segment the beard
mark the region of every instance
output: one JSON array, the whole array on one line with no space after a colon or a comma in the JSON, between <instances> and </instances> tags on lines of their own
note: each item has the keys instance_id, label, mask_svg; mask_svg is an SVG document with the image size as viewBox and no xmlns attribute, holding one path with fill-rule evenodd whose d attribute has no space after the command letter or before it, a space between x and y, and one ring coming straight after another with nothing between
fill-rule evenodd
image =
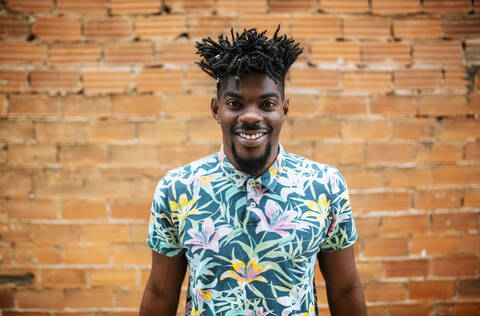
<instances>
[{"instance_id":1,"label":"beard","mask_svg":"<svg viewBox=\"0 0 480 316\"><path fill-rule=\"evenodd\" d=\"M263 171L267 167L266 164L270 156L271 152L271 143L268 143L264 153L260 157L245 159L239 156L235 147L235 145L232 140L231 144L232 154L235 161L239 167L240 171L241 171L250 175L256 175Z\"/></svg>"}]
</instances>

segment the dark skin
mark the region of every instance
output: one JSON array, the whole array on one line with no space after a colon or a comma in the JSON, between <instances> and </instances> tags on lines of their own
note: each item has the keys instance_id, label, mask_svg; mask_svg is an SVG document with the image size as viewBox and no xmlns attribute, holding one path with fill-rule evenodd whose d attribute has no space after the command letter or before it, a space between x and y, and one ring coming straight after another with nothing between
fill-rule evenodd
<instances>
[{"instance_id":1,"label":"dark skin","mask_svg":"<svg viewBox=\"0 0 480 316\"><path fill-rule=\"evenodd\" d=\"M274 81L262 74L246 74L240 80L238 90L234 77L229 77L219 99L213 98L211 106L212 114L222 127L223 149L228 159L234 164L237 169L242 170L242 165L235 160L234 151L241 160L257 159L262 156L266 157L265 164L256 170L249 170L251 175L260 176L275 161L278 151L280 130L287 116L289 103L287 98L283 100L281 91ZM320 252L317 256L321 271L326 283L327 295L331 314L335 316L352 315L367 315L362 286L355 265L353 246L344 249L328 253ZM146 286L140 309L140 316L160 315L165 316L175 316L181 289L181 285L185 276L187 261L185 255L174 257L167 257L152 250L152 270ZM271 150L266 149L270 143Z\"/></svg>"}]
</instances>

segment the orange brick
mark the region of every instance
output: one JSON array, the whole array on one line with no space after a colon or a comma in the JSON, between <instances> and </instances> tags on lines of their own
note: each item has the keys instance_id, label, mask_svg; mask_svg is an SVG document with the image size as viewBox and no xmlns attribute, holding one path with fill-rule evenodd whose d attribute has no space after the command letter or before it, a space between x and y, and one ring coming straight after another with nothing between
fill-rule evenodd
<instances>
[{"instance_id":1,"label":"orange brick","mask_svg":"<svg viewBox=\"0 0 480 316\"><path fill-rule=\"evenodd\" d=\"M115 264L138 264L147 265L151 264L151 250L147 247L146 247L144 243L139 244L119 244L113 245L113 259Z\"/></svg>"},{"instance_id":2,"label":"orange brick","mask_svg":"<svg viewBox=\"0 0 480 316\"><path fill-rule=\"evenodd\" d=\"M371 4L372 8L372 12L376 14L396 14L415 13L421 10L420 0L405 0L394 2L387 0L372 0Z\"/></svg>"},{"instance_id":3,"label":"orange brick","mask_svg":"<svg viewBox=\"0 0 480 316\"><path fill-rule=\"evenodd\" d=\"M447 67L444 69L445 73L445 89L452 90L466 91L468 84L468 75L465 67L461 66L457 67Z\"/></svg>"},{"instance_id":4,"label":"orange brick","mask_svg":"<svg viewBox=\"0 0 480 316\"><path fill-rule=\"evenodd\" d=\"M27 75L26 71L20 70L0 70L0 92L23 92L27 91Z\"/></svg>"},{"instance_id":5,"label":"orange brick","mask_svg":"<svg viewBox=\"0 0 480 316\"><path fill-rule=\"evenodd\" d=\"M416 161L423 163L455 163L460 160L462 160L463 154L463 146L461 145L450 144L432 143L419 143L416 149Z\"/></svg>"},{"instance_id":6,"label":"orange brick","mask_svg":"<svg viewBox=\"0 0 480 316\"><path fill-rule=\"evenodd\" d=\"M413 144L395 143L368 143L366 146L365 160L367 164L397 163L404 163L413 162L415 153L415 147Z\"/></svg>"},{"instance_id":7,"label":"orange brick","mask_svg":"<svg viewBox=\"0 0 480 316\"><path fill-rule=\"evenodd\" d=\"M339 74L337 71L327 70L323 70L311 68L293 68L290 73L290 85L292 89L299 90L329 91L334 91L339 90Z\"/></svg>"},{"instance_id":8,"label":"orange brick","mask_svg":"<svg viewBox=\"0 0 480 316\"><path fill-rule=\"evenodd\" d=\"M394 76L395 89L399 90L434 90L440 88L442 83L442 73L440 69L411 69L407 70L401 70L395 71Z\"/></svg>"},{"instance_id":9,"label":"orange brick","mask_svg":"<svg viewBox=\"0 0 480 316\"><path fill-rule=\"evenodd\" d=\"M216 92L216 87L214 79L196 67L185 72L185 83L187 88L192 91L196 91L199 93L211 92L213 96Z\"/></svg>"},{"instance_id":10,"label":"orange brick","mask_svg":"<svg viewBox=\"0 0 480 316\"><path fill-rule=\"evenodd\" d=\"M312 0L298 0L293 2L286 0L270 0L269 2L270 8L270 12L300 12L304 11L309 12L313 12L316 8L316 1Z\"/></svg>"},{"instance_id":11,"label":"orange brick","mask_svg":"<svg viewBox=\"0 0 480 316\"><path fill-rule=\"evenodd\" d=\"M365 262L357 261L356 263L356 267L361 280L370 280L381 279L383 275L384 266L382 262L375 262L369 261Z\"/></svg>"},{"instance_id":12,"label":"orange brick","mask_svg":"<svg viewBox=\"0 0 480 316\"><path fill-rule=\"evenodd\" d=\"M88 243L99 243L122 242L128 242L128 228L126 224L86 224L83 228L84 241Z\"/></svg>"},{"instance_id":13,"label":"orange brick","mask_svg":"<svg viewBox=\"0 0 480 316\"><path fill-rule=\"evenodd\" d=\"M65 291L65 307L70 308L104 308L113 307L113 297L112 290L108 288L97 288L93 289L70 289Z\"/></svg>"},{"instance_id":14,"label":"orange brick","mask_svg":"<svg viewBox=\"0 0 480 316\"><path fill-rule=\"evenodd\" d=\"M468 13L471 9L471 1L465 0L453 0L448 1L442 0L424 0L423 5L424 11L430 13Z\"/></svg>"},{"instance_id":15,"label":"orange brick","mask_svg":"<svg viewBox=\"0 0 480 316\"><path fill-rule=\"evenodd\" d=\"M466 115L469 111L469 107L466 99L464 95L449 95L435 96L431 95L429 96L423 96L419 98L419 114L422 115L443 116Z\"/></svg>"},{"instance_id":16,"label":"orange brick","mask_svg":"<svg viewBox=\"0 0 480 316\"><path fill-rule=\"evenodd\" d=\"M386 235L393 234L398 234L421 233L426 233L429 227L429 217L426 215L403 215L401 216L396 216L384 217L382 224L382 234Z\"/></svg>"},{"instance_id":17,"label":"orange brick","mask_svg":"<svg viewBox=\"0 0 480 316\"><path fill-rule=\"evenodd\" d=\"M363 248L363 255L367 257L390 256L404 256L408 255L408 239L399 238L391 239L373 239L364 241Z\"/></svg>"},{"instance_id":18,"label":"orange brick","mask_svg":"<svg viewBox=\"0 0 480 316\"><path fill-rule=\"evenodd\" d=\"M195 160L205 156L211 153L211 150L208 145L199 145L192 144L187 146L183 145L173 144L161 148L159 152L159 159L158 163L173 166L179 166Z\"/></svg>"},{"instance_id":19,"label":"orange brick","mask_svg":"<svg viewBox=\"0 0 480 316\"><path fill-rule=\"evenodd\" d=\"M7 163L8 155L8 145L5 143L0 143L0 164L5 164Z\"/></svg>"},{"instance_id":20,"label":"orange brick","mask_svg":"<svg viewBox=\"0 0 480 316\"><path fill-rule=\"evenodd\" d=\"M147 95L115 95L113 98L113 107L112 111L114 115L127 116L131 117L134 116L156 116L160 115L162 108L162 98L157 96Z\"/></svg>"},{"instance_id":21,"label":"orange brick","mask_svg":"<svg viewBox=\"0 0 480 316\"><path fill-rule=\"evenodd\" d=\"M430 18L418 19L409 18L407 19L398 19L393 21L393 27L394 37L398 39L401 38L414 38L418 39L437 38L441 38L443 34L442 29L442 20L437 18Z\"/></svg>"},{"instance_id":22,"label":"orange brick","mask_svg":"<svg viewBox=\"0 0 480 316\"><path fill-rule=\"evenodd\" d=\"M151 43L143 42L135 42L133 43L118 43L107 45L104 52L104 58L105 64L110 65L119 65L142 64L147 64L152 62L153 54L153 48Z\"/></svg>"},{"instance_id":23,"label":"orange brick","mask_svg":"<svg viewBox=\"0 0 480 316\"><path fill-rule=\"evenodd\" d=\"M341 172L346 179L350 189L358 189L375 188L379 188L383 186L383 181L382 177L380 173L374 170L354 169L347 169ZM335 160L333 164L336 165L336 161ZM362 155L360 153L360 158Z\"/></svg>"},{"instance_id":24,"label":"orange brick","mask_svg":"<svg viewBox=\"0 0 480 316\"><path fill-rule=\"evenodd\" d=\"M388 95L383 96L379 96L373 97L371 101L370 108L371 113L375 114L388 115L415 115L417 111L417 103L415 97L408 96Z\"/></svg>"},{"instance_id":25,"label":"orange brick","mask_svg":"<svg viewBox=\"0 0 480 316\"><path fill-rule=\"evenodd\" d=\"M90 14L101 14L106 15L108 10L107 0L57 0L57 9L59 13L69 13Z\"/></svg>"},{"instance_id":26,"label":"orange brick","mask_svg":"<svg viewBox=\"0 0 480 316\"><path fill-rule=\"evenodd\" d=\"M19 17L15 15L4 15L0 21L0 38L5 39L11 38L26 39L29 34L29 24L27 18Z\"/></svg>"},{"instance_id":27,"label":"orange brick","mask_svg":"<svg viewBox=\"0 0 480 316\"><path fill-rule=\"evenodd\" d=\"M14 11L30 13L48 12L53 9L53 0L9 0L8 3L8 8Z\"/></svg>"},{"instance_id":28,"label":"orange brick","mask_svg":"<svg viewBox=\"0 0 480 316\"><path fill-rule=\"evenodd\" d=\"M470 229L478 229L478 224L479 214L474 212L460 212L456 211L455 213L434 213L432 216L432 232L458 231L467 231Z\"/></svg>"},{"instance_id":29,"label":"orange brick","mask_svg":"<svg viewBox=\"0 0 480 316\"><path fill-rule=\"evenodd\" d=\"M480 189L467 189L465 192L464 202L464 206L467 206L476 207L480 206Z\"/></svg>"},{"instance_id":30,"label":"orange brick","mask_svg":"<svg viewBox=\"0 0 480 316\"><path fill-rule=\"evenodd\" d=\"M359 71L350 72L352 71L348 71L343 73L343 90L347 92L379 93L383 93L387 92L391 90L391 73L387 72Z\"/></svg>"},{"instance_id":31,"label":"orange brick","mask_svg":"<svg viewBox=\"0 0 480 316\"><path fill-rule=\"evenodd\" d=\"M46 122L36 122L35 127L35 134L38 141L47 143L56 142L83 142L86 140L87 128L86 123L82 122Z\"/></svg>"},{"instance_id":32,"label":"orange brick","mask_svg":"<svg viewBox=\"0 0 480 316\"><path fill-rule=\"evenodd\" d=\"M40 198L54 198L58 197L65 198L76 198L84 196L86 191L84 181L81 177L76 177L65 172L51 170L35 177L35 195Z\"/></svg>"},{"instance_id":33,"label":"orange brick","mask_svg":"<svg viewBox=\"0 0 480 316\"><path fill-rule=\"evenodd\" d=\"M351 42L326 42L314 41L311 45L311 61L316 64L331 63L341 64L358 63L360 62L360 47L358 44Z\"/></svg>"},{"instance_id":34,"label":"orange brick","mask_svg":"<svg viewBox=\"0 0 480 316\"><path fill-rule=\"evenodd\" d=\"M407 210L410 208L410 201L408 192L387 192L383 193L352 194L352 206L356 211L361 212L390 211Z\"/></svg>"},{"instance_id":35,"label":"orange brick","mask_svg":"<svg viewBox=\"0 0 480 316\"><path fill-rule=\"evenodd\" d=\"M390 20L382 17L356 16L349 16L344 18L344 22L343 26L344 28L343 37L347 39L376 40L384 39L388 39L391 37L390 24Z\"/></svg>"},{"instance_id":36,"label":"orange brick","mask_svg":"<svg viewBox=\"0 0 480 316\"><path fill-rule=\"evenodd\" d=\"M10 95L9 106L9 116L57 116L58 112L57 107L57 103L53 100L47 96L41 95Z\"/></svg>"},{"instance_id":37,"label":"orange brick","mask_svg":"<svg viewBox=\"0 0 480 316\"><path fill-rule=\"evenodd\" d=\"M267 9L267 5L266 1L248 0L240 3L234 0L217 0L217 11L221 14L230 14L231 12L246 13L265 13Z\"/></svg>"},{"instance_id":38,"label":"orange brick","mask_svg":"<svg viewBox=\"0 0 480 316\"><path fill-rule=\"evenodd\" d=\"M185 17L181 15L159 15L161 16L147 17L137 17L135 27L137 36L138 36L142 39L175 38L185 32L186 32Z\"/></svg>"},{"instance_id":39,"label":"orange brick","mask_svg":"<svg viewBox=\"0 0 480 316\"><path fill-rule=\"evenodd\" d=\"M103 246L99 245L93 246L79 246L77 245L73 247L65 247L65 264L108 264L110 261L110 250L107 245Z\"/></svg>"},{"instance_id":40,"label":"orange brick","mask_svg":"<svg viewBox=\"0 0 480 316\"><path fill-rule=\"evenodd\" d=\"M134 269L118 268L111 269L94 269L90 270L90 282L93 287L100 286L135 286L137 282L136 281L136 272Z\"/></svg>"},{"instance_id":41,"label":"orange brick","mask_svg":"<svg viewBox=\"0 0 480 316\"><path fill-rule=\"evenodd\" d=\"M459 190L440 190L416 190L414 200L415 209L424 209L429 210L451 208L460 208L461 206L462 192Z\"/></svg>"},{"instance_id":42,"label":"orange brick","mask_svg":"<svg viewBox=\"0 0 480 316\"><path fill-rule=\"evenodd\" d=\"M357 164L363 161L363 143L348 143L342 142L340 143L321 143L316 146L315 154L316 160L326 163L335 165L340 164L340 165ZM298 125L301 126L301 121Z\"/></svg>"},{"instance_id":43,"label":"orange brick","mask_svg":"<svg viewBox=\"0 0 480 316\"><path fill-rule=\"evenodd\" d=\"M80 90L79 78L79 73L76 71L52 70L36 70L31 72L31 87L33 91L42 92L75 92Z\"/></svg>"},{"instance_id":44,"label":"orange brick","mask_svg":"<svg viewBox=\"0 0 480 316\"><path fill-rule=\"evenodd\" d=\"M63 44L53 44L50 50L50 61L52 65L57 66L94 66L98 65L100 59L101 53L101 48L97 45L85 43L66 44L62 43Z\"/></svg>"},{"instance_id":45,"label":"orange brick","mask_svg":"<svg viewBox=\"0 0 480 316\"><path fill-rule=\"evenodd\" d=\"M165 0L165 7L171 10L171 12L177 13L182 12L194 12L198 11L203 12L210 12L213 8L213 4L214 6L213 0Z\"/></svg>"},{"instance_id":46,"label":"orange brick","mask_svg":"<svg viewBox=\"0 0 480 316\"><path fill-rule=\"evenodd\" d=\"M444 19L443 24L443 30L445 37L450 38L457 38L461 39L470 38L476 38L480 36L480 20L475 16L470 17L468 16L461 16L457 17L448 17Z\"/></svg>"},{"instance_id":47,"label":"orange brick","mask_svg":"<svg viewBox=\"0 0 480 316\"><path fill-rule=\"evenodd\" d=\"M2 46L0 48L0 63L7 65L19 65L30 64L40 66L46 64L47 54L47 47L36 43L2 42Z\"/></svg>"},{"instance_id":48,"label":"orange brick","mask_svg":"<svg viewBox=\"0 0 480 316\"><path fill-rule=\"evenodd\" d=\"M37 224L32 226L32 238L35 244L59 245L70 244L76 244L80 242L81 236L81 227L77 225L48 224Z\"/></svg>"},{"instance_id":49,"label":"orange brick","mask_svg":"<svg viewBox=\"0 0 480 316\"><path fill-rule=\"evenodd\" d=\"M83 74L83 83L84 89L86 94L97 93L114 93L123 92L127 91L130 87L131 83L130 72L128 71L84 71Z\"/></svg>"},{"instance_id":50,"label":"orange brick","mask_svg":"<svg viewBox=\"0 0 480 316\"><path fill-rule=\"evenodd\" d=\"M138 198L136 193L141 187L142 182L138 181L134 182L130 179L124 178L119 178L115 179L111 178L94 178L86 181L84 189L80 193L76 193L81 197L101 199L108 199L123 198L128 195L134 198Z\"/></svg>"},{"instance_id":51,"label":"orange brick","mask_svg":"<svg viewBox=\"0 0 480 316\"><path fill-rule=\"evenodd\" d=\"M131 122L109 121L91 121L89 127L88 134L88 138L90 142L100 143L114 141L120 141L131 140L135 138L135 126Z\"/></svg>"},{"instance_id":52,"label":"orange brick","mask_svg":"<svg viewBox=\"0 0 480 316\"><path fill-rule=\"evenodd\" d=\"M117 146L110 146L109 163L117 165L130 165L134 166L141 165L143 166L148 165L154 165L158 163L158 148L150 145L119 145ZM141 161L131 158L133 157L142 157Z\"/></svg>"},{"instance_id":53,"label":"orange brick","mask_svg":"<svg viewBox=\"0 0 480 316\"><path fill-rule=\"evenodd\" d=\"M460 296L465 297L477 297L480 293L480 285L478 280L474 279L469 279L471 280L460 280L458 286L458 292Z\"/></svg>"},{"instance_id":54,"label":"orange brick","mask_svg":"<svg viewBox=\"0 0 480 316\"><path fill-rule=\"evenodd\" d=\"M79 18L57 17L38 17L35 23L32 28L32 32L35 36L41 40L54 41L75 41L81 39L81 23Z\"/></svg>"},{"instance_id":55,"label":"orange brick","mask_svg":"<svg viewBox=\"0 0 480 316\"><path fill-rule=\"evenodd\" d=\"M145 202L132 202L113 202L111 205L111 216L114 218L145 218L149 211L151 207L151 201Z\"/></svg>"},{"instance_id":56,"label":"orange brick","mask_svg":"<svg viewBox=\"0 0 480 316\"><path fill-rule=\"evenodd\" d=\"M143 122L138 125L138 138L139 142L144 143L182 143L186 140L187 134L186 126L184 122L171 119L173 120L158 120L155 122Z\"/></svg>"},{"instance_id":57,"label":"orange brick","mask_svg":"<svg viewBox=\"0 0 480 316\"><path fill-rule=\"evenodd\" d=\"M186 94L182 95L176 95L167 97L164 108L164 112L167 117L206 117L210 118L212 115L210 108L210 104L212 99L212 95L208 94Z\"/></svg>"},{"instance_id":58,"label":"orange brick","mask_svg":"<svg viewBox=\"0 0 480 316\"><path fill-rule=\"evenodd\" d=\"M407 65L411 64L410 51L411 49L409 44L400 42L389 42L391 43L377 44L364 44L361 49L362 62L368 64L384 64L393 65L391 64Z\"/></svg>"},{"instance_id":59,"label":"orange brick","mask_svg":"<svg viewBox=\"0 0 480 316\"><path fill-rule=\"evenodd\" d=\"M104 203L100 202L76 201L62 201L61 206L61 217L64 219L76 220L79 219L101 219L106 218L106 207Z\"/></svg>"},{"instance_id":60,"label":"orange brick","mask_svg":"<svg viewBox=\"0 0 480 316\"><path fill-rule=\"evenodd\" d=\"M460 120L443 120L441 123L441 130L440 137L443 139L462 139L471 137L474 138L479 137L480 133L480 125L477 120L473 119L469 120L464 120L458 119Z\"/></svg>"},{"instance_id":61,"label":"orange brick","mask_svg":"<svg viewBox=\"0 0 480 316\"><path fill-rule=\"evenodd\" d=\"M123 308L138 308L139 305L140 307L141 300L143 296L143 290L128 290L122 289L120 290L116 290L115 293L115 300L118 307Z\"/></svg>"},{"instance_id":62,"label":"orange brick","mask_svg":"<svg viewBox=\"0 0 480 316\"><path fill-rule=\"evenodd\" d=\"M90 97L82 95L68 95L68 96L61 98L58 103L60 103L62 108L63 116L68 117L76 117L80 116L93 117L106 117L110 116L111 112L112 104L110 97L104 96L96 96Z\"/></svg>"},{"instance_id":63,"label":"orange brick","mask_svg":"<svg viewBox=\"0 0 480 316\"><path fill-rule=\"evenodd\" d=\"M134 3L128 0L111 0L110 5L112 14L121 14L125 15L130 14L140 14L159 13L161 10L162 2L159 0L144 0L138 1Z\"/></svg>"},{"instance_id":64,"label":"orange brick","mask_svg":"<svg viewBox=\"0 0 480 316\"><path fill-rule=\"evenodd\" d=\"M23 308L32 308L55 309L62 309L64 306L64 295L61 289L55 290L49 290L45 289L39 290L23 289L16 292L16 296L18 307Z\"/></svg>"},{"instance_id":65,"label":"orange brick","mask_svg":"<svg viewBox=\"0 0 480 316\"><path fill-rule=\"evenodd\" d=\"M13 289L1 289L0 292L0 306L2 309L11 308L15 307L15 299Z\"/></svg>"},{"instance_id":66,"label":"orange brick","mask_svg":"<svg viewBox=\"0 0 480 316\"><path fill-rule=\"evenodd\" d=\"M281 25L280 34L290 34L290 19L289 15L285 14L243 14L238 17L238 20L236 20L234 28L239 31L246 29L257 28L258 32L259 31L267 30L267 37L272 37L279 24ZM262 8L261 3L258 7ZM298 60L302 60L300 56Z\"/></svg>"},{"instance_id":67,"label":"orange brick","mask_svg":"<svg viewBox=\"0 0 480 316\"><path fill-rule=\"evenodd\" d=\"M68 166L92 166L98 164L106 163L108 154L106 146L98 145L62 145L59 150L59 158L60 164Z\"/></svg>"},{"instance_id":68,"label":"orange brick","mask_svg":"<svg viewBox=\"0 0 480 316\"><path fill-rule=\"evenodd\" d=\"M359 1L357 0L322 0L320 3L320 8L322 11L336 13L365 13L369 11L369 5L368 1L364 0Z\"/></svg>"},{"instance_id":69,"label":"orange brick","mask_svg":"<svg viewBox=\"0 0 480 316\"><path fill-rule=\"evenodd\" d=\"M319 39L317 38L327 39L325 38L331 39L340 38L342 35L342 31L341 26L342 22L340 18L332 15L294 15L292 25L292 33L294 38L299 39Z\"/></svg>"},{"instance_id":70,"label":"orange brick","mask_svg":"<svg viewBox=\"0 0 480 316\"><path fill-rule=\"evenodd\" d=\"M469 160L476 161L480 160L480 142L471 142L466 144L465 153L465 160Z\"/></svg>"},{"instance_id":71,"label":"orange brick","mask_svg":"<svg viewBox=\"0 0 480 316\"><path fill-rule=\"evenodd\" d=\"M47 288L71 288L86 287L86 277L85 270L77 269L45 269L41 271L42 275L42 285Z\"/></svg>"},{"instance_id":72,"label":"orange brick","mask_svg":"<svg viewBox=\"0 0 480 316\"><path fill-rule=\"evenodd\" d=\"M407 259L409 260L387 261L385 262L386 276L387 278L396 277L426 277L429 273L429 261L424 259Z\"/></svg>"},{"instance_id":73,"label":"orange brick","mask_svg":"<svg viewBox=\"0 0 480 316\"><path fill-rule=\"evenodd\" d=\"M476 316L480 307L480 303L476 302L459 302L457 303L443 303L437 304L436 309L439 313L447 315L458 316Z\"/></svg>"},{"instance_id":74,"label":"orange brick","mask_svg":"<svg viewBox=\"0 0 480 316\"><path fill-rule=\"evenodd\" d=\"M136 82L137 91L141 93L146 92L177 92L182 90L183 80L183 76L181 71L175 70L158 69L154 68L149 69L143 69L137 77Z\"/></svg>"},{"instance_id":75,"label":"orange brick","mask_svg":"<svg viewBox=\"0 0 480 316\"><path fill-rule=\"evenodd\" d=\"M63 251L54 245L42 245L24 244L20 244L15 246L14 251L15 264L59 264L63 263Z\"/></svg>"},{"instance_id":76,"label":"orange brick","mask_svg":"<svg viewBox=\"0 0 480 316\"><path fill-rule=\"evenodd\" d=\"M395 168L393 169L387 169L384 171L385 185L386 187L399 188L412 187L428 185L432 183L432 178L431 174L430 169L424 168Z\"/></svg>"},{"instance_id":77,"label":"orange brick","mask_svg":"<svg viewBox=\"0 0 480 316\"><path fill-rule=\"evenodd\" d=\"M293 122L293 138L297 140L314 140L328 138L339 138L341 129L340 122L331 119L327 120L302 120L298 119Z\"/></svg>"},{"instance_id":78,"label":"orange brick","mask_svg":"<svg viewBox=\"0 0 480 316\"><path fill-rule=\"evenodd\" d=\"M375 302L376 301L397 301L406 299L408 295L407 288L404 283L384 282L375 282L373 283L366 283L364 286L365 296L367 301Z\"/></svg>"},{"instance_id":79,"label":"orange brick","mask_svg":"<svg viewBox=\"0 0 480 316\"><path fill-rule=\"evenodd\" d=\"M319 115L353 115L366 114L366 98L358 97L347 97L329 96L325 96L320 98L319 107Z\"/></svg>"},{"instance_id":80,"label":"orange brick","mask_svg":"<svg viewBox=\"0 0 480 316\"><path fill-rule=\"evenodd\" d=\"M56 163L56 159L57 151L55 145L47 144L10 144L8 151L8 160L10 165L21 166L27 166L43 164L51 164Z\"/></svg>"},{"instance_id":81,"label":"orange brick","mask_svg":"<svg viewBox=\"0 0 480 316\"><path fill-rule=\"evenodd\" d=\"M343 121L342 128L342 137L346 139L385 139L389 136L390 132L390 125L389 121L385 120L359 120L357 121Z\"/></svg>"},{"instance_id":82,"label":"orange brick","mask_svg":"<svg viewBox=\"0 0 480 316\"><path fill-rule=\"evenodd\" d=\"M215 142L219 145L222 138L221 131L215 121L211 119L206 120L198 120L187 122L188 136L188 140L195 142Z\"/></svg>"},{"instance_id":83,"label":"orange brick","mask_svg":"<svg viewBox=\"0 0 480 316\"><path fill-rule=\"evenodd\" d=\"M314 95L294 94L290 94L285 98L289 99L289 103L290 105L288 115L289 118L302 117L314 115L316 114L316 106L318 102L318 98ZM320 102L325 102L326 100L322 98Z\"/></svg>"},{"instance_id":84,"label":"orange brick","mask_svg":"<svg viewBox=\"0 0 480 316\"><path fill-rule=\"evenodd\" d=\"M216 39L219 34L230 34L230 30L234 25L234 21L233 17L229 16L216 16L208 15L210 16L200 15L192 15L189 21L189 27L188 34L193 38L202 38L210 36Z\"/></svg>"},{"instance_id":85,"label":"orange brick","mask_svg":"<svg viewBox=\"0 0 480 316\"><path fill-rule=\"evenodd\" d=\"M156 51L155 64L186 64L191 65L193 61L199 59L195 54L195 44L192 42L166 42L164 43L159 43L155 50Z\"/></svg>"},{"instance_id":86,"label":"orange brick","mask_svg":"<svg viewBox=\"0 0 480 316\"><path fill-rule=\"evenodd\" d=\"M131 242L141 243L145 242L148 231L148 227L147 223L143 224L130 224L128 229L129 233L129 238Z\"/></svg>"},{"instance_id":87,"label":"orange brick","mask_svg":"<svg viewBox=\"0 0 480 316\"><path fill-rule=\"evenodd\" d=\"M23 171L17 171L11 170L3 171L0 174L0 196L17 197L27 197L32 189L32 182L30 174Z\"/></svg>"},{"instance_id":88,"label":"orange brick","mask_svg":"<svg viewBox=\"0 0 480 316\"><path fill-rule=\"evenodd\" d=\"M124 17L101 17L97 18L92 18L88 19L84 22L85 26L84 30L86 39L89 40L115 40L130 39L132 36L132 26L130 22Z\"/></svg>"},{"instance_id":89,"label":"orange brick","mask_svg":"<svg viewBox=\"0 0 480 316\"><path fill-rule=\"evenodd\" d=\"M474 256L462 256L458 255L453 257L442 257L433 259L433 275L438 276L465 276L469 275L473 276L479 273L480 263L478 257Z\"/></svg>"},{"instance_id":90,"label":"orange brick","mask_svg":"<svg viewBox=\"0 0 480 316\"><path fill-rule=\"evenodd\" d=\"M465 54L465 58L467 62L467 64L474 64L472 63L478 64L480 61L480 43L477 42L473 40L466 40Z\"/></svg>"},{"instance_id":91,"label":"orange brick","mask_svg":"<svg viewBox=\"0 0 480 316\"><path fill-rule=\"evenodd\" d=\"M446 166L441 168L437 168L433 170L433 179L435 184L475 184L480 183L480 168L473 166Z\"/></svg>"},{"instance_id":92,"label":"orange brick","mask_svg":"<svg viewBox=\"0 0 480 316\"><path fill-rule=\"evenodd\" d=\"M423 255L427 256L434 255L439 255L454 254L458 253L459 249L459 245L458 236L454 235L412 235L411 253L414 255Z\"/></svg>"},{"instance_id":93,"label":"orange brick","mask_svg":"<svg viewBox=\"0 0 480 316\"><path fill-rule=\"evenodd\" d=\"M424 281L410 281L410 298L415 300L419 300L446 299L451 298L456 295L455 281L433 281L428 280Z\"/></svg>"},{"instance_id":94,"label":"orange brick","mask_svg":"<svg viewBox=\"0 0 480 316\"><path fill-rule=\"evenodd\" d=\"M462 43L458 41L453 41L451 42L445 42L423 43L415 44L413 48L413 56L415 64L434 64L439 65L462 64L463 56Z\"/></svg>"},{"instance_id":95,"label":"orange brick","mask_svg":"<svg viewBox=\"0 0 480 316\"><path fill-rule=\"evenodd\" d=\"M7 115L7 104L8 102L6 94L0 94L0 117L6 117Z\"/></svg>"},{"instance_id":96,"label":"orange brick","mask_svg":"<svg viewBox=\"0 0 480 316\"><path fill-rule=\"evenodd\" d=\"M461 240L462 247L462 252L467 253L476 253L480 252L480 234L464 234L466 235L462 235Z\"/></svg>"}]
</instances>

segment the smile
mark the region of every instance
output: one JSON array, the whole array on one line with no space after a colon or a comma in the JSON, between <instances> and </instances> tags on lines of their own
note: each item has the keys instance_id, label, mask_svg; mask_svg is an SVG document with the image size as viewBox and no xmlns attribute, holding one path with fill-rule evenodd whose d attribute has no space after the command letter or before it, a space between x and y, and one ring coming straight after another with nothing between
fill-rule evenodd
<instances>
[{"instance_id":1,"label":"smile","mask_svg":"<svg viewBox=\"0 0 480 316\"><path fill-rule=\"evenodd\" d=\"M248 134L240 132L238 135L243 138L250 140L256 140L266 134L261 132L253 134Z\"/></svg>"}]
</instances>

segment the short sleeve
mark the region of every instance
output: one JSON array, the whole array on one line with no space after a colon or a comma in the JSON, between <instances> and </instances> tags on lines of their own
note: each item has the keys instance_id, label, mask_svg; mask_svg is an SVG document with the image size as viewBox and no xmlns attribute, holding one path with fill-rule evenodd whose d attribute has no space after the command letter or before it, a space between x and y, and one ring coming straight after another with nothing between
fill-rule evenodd
<instances>
[{"instance_id":1,"label":"short sleeve","mask_svg":"<svg viewBox=\"0 0 480 316\"><path fill-rule=\"evenodd\" d=\"M329 226L325 241L321 244L320 248L322 251L329 252L346 248L353 244L357 238L357 233L351 208L347 186L345 181L339 171L335 168L329 167L327 173L329 181L328 182L328 186L331 198L330 201L328 214L329 220Z\"/></svg>"},{"instance_id":2,"label":"short sleeve","mask_svg":"<svg viewBox=\"0 0 480 316\"><path fill-rule=\"evenodd\" d=\"M157 252L172 257L181 254L183 249L179 241L178 229L175 225L172 219L168 196L170 182L166 176L160 180L156 188L151 208L148 231L147 245Z\"/></svg>"}]
</instances>

